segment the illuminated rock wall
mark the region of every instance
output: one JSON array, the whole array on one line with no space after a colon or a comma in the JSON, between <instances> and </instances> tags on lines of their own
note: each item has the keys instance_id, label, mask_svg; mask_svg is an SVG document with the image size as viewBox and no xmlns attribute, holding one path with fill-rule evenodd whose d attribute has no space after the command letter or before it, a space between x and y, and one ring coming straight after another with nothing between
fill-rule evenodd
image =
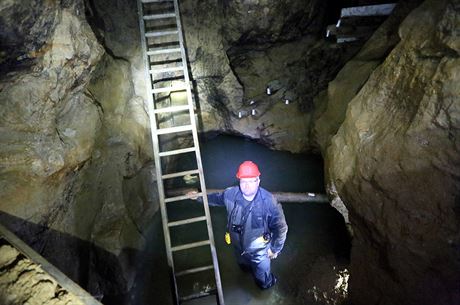
<instances>
[{"instance_id":1,"label":"illuminated rock wall","mask_svg":"<svg viewBox=\"0 0 460 305\"><path fill-rule=\"evenodd\" d=\"M458 35L459 15L458 5L451 1L426 1L407 17L398 30L401 40L384 61L371 75L369 79L348 106L344 120L327 151L326 166L328 173L328 186L334 189L347 208L354 235L352 250L350 285L352 300L355 304L456 304L460 302L459 284L460 280L459 193L460 154L458 140L460 123L459 66L460 39Z\"/></svg>"}]
</instances>

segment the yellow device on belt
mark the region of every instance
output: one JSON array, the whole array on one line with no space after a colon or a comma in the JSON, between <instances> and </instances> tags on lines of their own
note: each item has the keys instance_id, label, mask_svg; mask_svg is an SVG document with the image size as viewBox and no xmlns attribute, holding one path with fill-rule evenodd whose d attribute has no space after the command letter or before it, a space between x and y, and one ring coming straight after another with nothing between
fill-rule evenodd
<instances>
[{"instance_id":1,"label":"yellow device on belt","mask_svg":"<svg viewBox=\"0 0 460 305\"><path fill-rule=\"evenodd\" d=\"M225 241L227 244L231 244L231 239L230 234L231 233L227 232L225 234Z\"/></svg>"}]
</instances>

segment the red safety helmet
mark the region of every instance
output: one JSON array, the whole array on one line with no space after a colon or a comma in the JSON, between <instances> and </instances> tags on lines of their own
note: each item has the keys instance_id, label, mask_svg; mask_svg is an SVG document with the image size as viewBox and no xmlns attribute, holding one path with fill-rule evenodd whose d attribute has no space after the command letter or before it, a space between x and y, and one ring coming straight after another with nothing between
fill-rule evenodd
<instances>
[{"instance_id":1,"label":"red safety helmet","mask_svg":"<svg viewBox=\"0 0 460 305\"><path fill-rule=\"evenodd\" d=\"M252 178L260 176L261 174L259 170L257 165L251 161L243 161L245 162L241 163L236 174L237 179L246 178Z\"/></svg>"}]
</instances>

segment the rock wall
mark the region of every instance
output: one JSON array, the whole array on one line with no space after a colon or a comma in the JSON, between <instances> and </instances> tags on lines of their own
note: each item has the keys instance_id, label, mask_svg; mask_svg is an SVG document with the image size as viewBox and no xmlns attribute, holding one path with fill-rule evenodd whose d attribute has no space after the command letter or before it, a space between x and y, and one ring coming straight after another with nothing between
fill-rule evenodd
<instances>
[{"instance_id":1,"label":"rock wall","mask_svg":"<svg viewBox=\"0 0 460 305\"><path fill-rule=\"evenodd\" d=\"M34 41L32 37L18 35L18 37L28 37L25 42L19 39L15 42L19 51L34 48L24 56L4 62L17 68L3 74L0 92L0 116L1 196L1 219L3 224L9 227L41 253L66 271L73 279L78 278L79 261L75 260L79 253L76 241L70 236L74 236L78 226L73 216L78 210L74 198L80 187L81 168L85 166L91 155L97 131L100 127L99 112L97 104L84 92L95 66L104 52L84 18L81 2L62 7L49 2L41 4L41 9L36 11L49 17L38 17L26 8L30 4L9 3L8 9L2 11L2 16L7 21L20 15L26 20L50 20L49 16L54 16L51 23L46 23L46 37L43 44L29 46L28 41ZM22 33L28 30L29 22L16 24L16 32ZM53 232L67 234L70 238L57 238ZM37 21L34 26L41 27L42 23Z\"/></svg>"},{"instance_id":2,"label":"rock wall","mask_svg":"<svg viewBox=\"0 0 460 305\"><path fill-rule=\"evenodd\" d=\"M357 55L347 62L332 81L328 83L327 89L323 91L315 97L315 101L314 122L312 130L312 137L319 148L324 157L327 150L331 143L331 138L335 135L345 119L349 102L354 98L359 91L368 80L371 74L384 60L390 52L400 40L398 33L399 26L406 16L423 1L415 0L413 1L407 1L399 4L388 18L373 34L360 50ZM338 195L334 183L330 183L328 187L328 192L332 206L338 210L343 216L347 224L350 224L348 212L347 208ZM349 228L352 231L351 225Z\"/></svg>"},{"instance_id":3,"label":"rock wall","mask_svg":"<svg viewBox=\"0 0 460 305\"><path fill-rule=\"evenodd\" d=\"M459 78L460 10L458 1L438 1L428 0L412 12L399 28L400 41L383 62L371 75L347 107L344 121L332 139L326 155L327 182L329 189L334 190L347 207L354 234L352 254L350 284L352 303L357 304L459 304L460 298L459 285L460 281L459 186L460 158L458 141L460 122Z\"/></svg>"},{"instance_id":4,"label":"rock wall","mask_svg":"<svg viewBox=\"0 0 460 305\"><path fill-rule=\"evenodd\" d=\"M140 52L136 3L132 1L35 1L27 3L11 0L0 3L1 46L0 59L1 78L0 87L0 164L1 221L68 275L92 293L109 298L122 298L132 286L136 268L134 261L144 245L143 231L158 208L151 156L148 121L143 101L145 90ZM275 1L230 2L226 1L181 1L181 8L202 130L234 133L257 139L278 149L301 151L311 148L311 141L304 136L309 133L312 114L309 104L316 91L321 88L356 47L343 56L334 48L323 42L321 36L327 6L318 1L289 0L287 6ZM257 97L257 116L247 116L248 100ZM265 96L265 86L269 83L276 87L272 97ZM315 66L316 59L327 53L329 59ZM287 107L281 102L285 98L293 99L294 104ZM246 111L244 118L238 119L239 110Z\"/></svg>"},{"instance_id":5,"label":"rock wall","mask_svg":"<svg viewBox=\"0 0 460 305\"><path fill-rule=\"evenodd\" d=\"M338 46L322 38L324 27L330 20L325 11L336 8L331 2L290 0L282 3L278 1L199 1L183 0L181 8L201 130L238 134L256 139L274 148L298 152L320 150L326 158L327 186L339 209L348 214L354 233L350 283L352 300L357 304L455 304L458 300L459 265L458 156L458 51L459 6L457 1L427 1L410 15L395 34L400 21L418 4L417 0L404 2L351 62L340 68L360 49L361 44ZM0 219L54 264L87 289L113 303L124 298L132 286L136 268L135 261L144 244L143 233L157 206L147 117L142 98L145 94L135 1L36 1L26 4L10 0L0 3L1 48L0 59ZM267 85L273 90L271 95L266 94Z\"/></svg>"},{"instance_id":6,"label":"rock wall","mask_svg":"<svg viewBox=\"0 0 460 305\"><path fill-rule=\"evenodd\" d=\"M142 231L157 208L152 171L149 126L142 98L136 95L135 72L140 59L135 60L129 48L120 47L111 35L110 28L106 23L105 40L97 27L90 28L86 18L91 19L95 7L77 0L63 3L37 0L35 10L30 10L31 4L18 1L7 1L0 4L2 32L2 49L0 65L3 71L0 84L0 213L1 222L19 235L30 245L70 277L92 293L102 297L125 294L131 287L135 271L134 261L144 242ZM133 51L139 57L137 46Z\"/></svg>"},{"instance_id":7,"label":"rock wall","mask_svg":"<svg viewBox=\"0 0 460 305\"><path fill-rule=\"evenodd\" d=\"M327 22L326 13L330 8L329 3L321 1L306 1L291 0L286 2L272 1L220 1L216 2L202 1L198 4L194 1L181 1L181 12L193 80L195 85L198 108L198 119L202 132L222 132L240 135L255 139L274 149L302 152L316 150L316 144L310 136L314 108L313 97L324 88L346 61L360 49L361 43L340 46L324 39L324 30ZM271 86L273 95L266 95L266 86ZM286 99L290 101L289 105L284 104Z\"/></svg>"}]
</instances>

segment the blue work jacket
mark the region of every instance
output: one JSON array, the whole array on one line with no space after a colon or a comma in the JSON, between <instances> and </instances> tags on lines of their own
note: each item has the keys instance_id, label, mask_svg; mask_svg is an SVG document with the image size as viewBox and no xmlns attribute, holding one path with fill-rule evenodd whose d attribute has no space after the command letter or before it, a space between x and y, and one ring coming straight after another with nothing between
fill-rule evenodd
<instances>
[{"instance_id":1,"label":"blue work jacket","mask_svg":"<svg viewBox=\"0 0 460 305\"><path fill-rule=\"evenodd\" d=\"M259 187L257 194L251 202L245 200L238 186L227 188L227 189L220 193L208 194L208 202L210 206L225 206L227 210L227 230L230 234L231 242L235 248L240 254L249 253L249 254L267 250L269 246L273 253L279 253L282 249L286 239L288 228L281 204L279 204L272 194L263 188ZM263 241L264 234L270 239ZM237 230L239 225L241 230Z\"/></svg>"}]
</instances>

